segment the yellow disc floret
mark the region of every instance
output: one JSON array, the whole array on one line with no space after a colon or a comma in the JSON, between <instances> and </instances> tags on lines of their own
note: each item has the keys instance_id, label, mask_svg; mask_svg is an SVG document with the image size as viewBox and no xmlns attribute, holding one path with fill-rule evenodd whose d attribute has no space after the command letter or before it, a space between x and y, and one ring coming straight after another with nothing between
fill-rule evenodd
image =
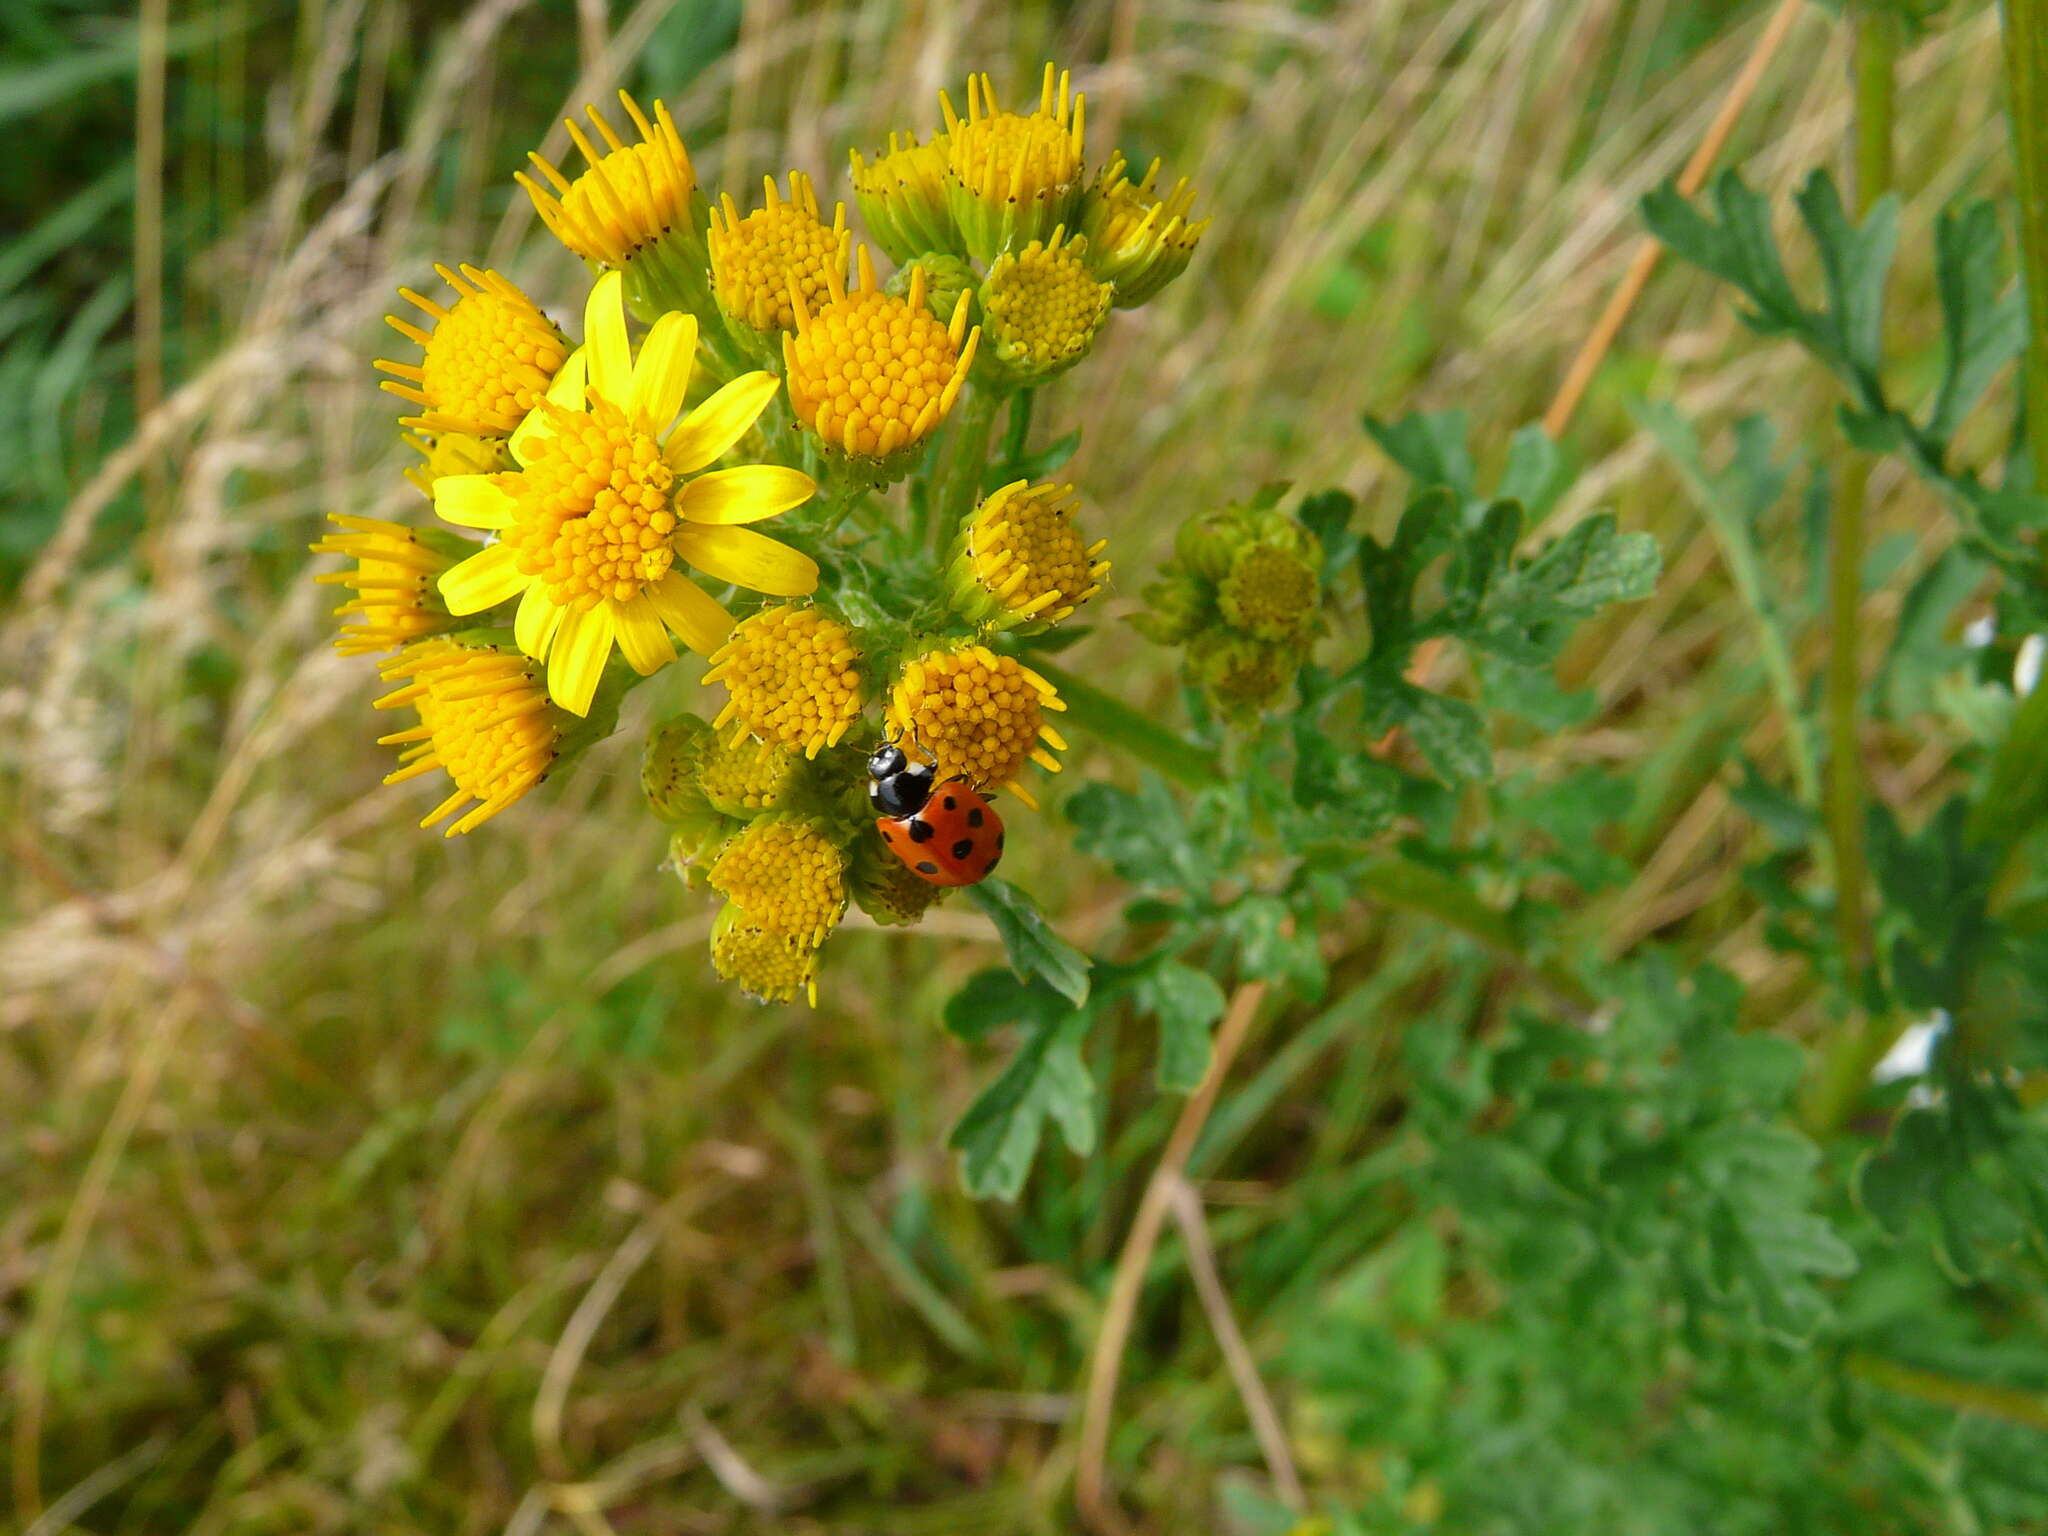
<instances>
[{"instance_id":1,"label":"yellow disc floret","mask_svg":"<svg viewBox=\"0 0 2048 1536\"><path fill-rule=\"evenodd\" d=\"M988 75L970 77L967 91L968 115L961 119L941 92L948 142L947 194L950 208L972 257L986 266L1005 250L1042 237L1065 220L1079 192L1083 170L1085 100L1070 90L1070 77L1045 66L1038 109L1028 116L1000 110Z\"/></svg>"},{"instance_id":2,"label":"yellow disc floret","mask_svg":"<svg viewBox=\"0 0 2048 1536\"><path fill-rule=\"evenodd\" d=\"M715 921L710 944L713 966L721 978L737 983L747 994L763 1002L790 1002L803 993L815 1008L819 944L793 935L770 932L733 903L726 904Z\"/></svg>"},{"instance_id":3,"label":"yellow disc floret","mask_svg":"<svg viewBox=\"0 0 2048 1536\"><path fill-rule=\"evenodd\" d=\"M1317 613L1318 581L1317 571L1300 554L1276 544L1258 543L1240 550L1218 586L1218 606L1231 626L1257 638L1276 642L1296 638L1312 627Z\"/></svg>"},{"instance_id":4,"label":"yellow disc floret","mask_svg":"<svg viewBox=\"0 0 2048 1536\"><path fill-rule=\"evenodd\" d=\"M950 155L950 139L942 132L920 146L914 134L891 134L886 152L870 163L856 150L851 151L852 179L855 197L866 225L886 254L900 265L922 255L954 252L960 239L947 203L946 181Z\"/></svg>"},{"instance_id":5,"label":"yellow disc floret","mask_svg":"<svg viewBox=\"0 0 2048 1536\"><path fill-rule=\"evenodd\" d=\"M1031 484L1021 479L992 493L966 522L963 539L952 570L956 602L968 618L1045 626L1062 621L1097 592L1111 565L1099 558L1107 542L1086 543L1075 523L1077 504L1073 485Z\"/></svg>"},{"instance_id":6,"label":"yellow disc floret","mask_svg":"<svg viewBox=\"0 0 2048 1536\"><path fill-rule=\"evenodd\" d=\"M640 139L628 145L593 104L585 109L605 148L599 149L572 118L564 126L589 167L572 181L536 152L528 157L554 189L553 194L522 172L516 176L550 230L578 257L612 266L623 265L636 251L679 227L690 229L690 206L696 183L690 159L665 105L657 99L651 123L632 97L622 89L619 101Z\"/></svg>"},{"instance_id":7,"label":"yellow disc floret","mask_svg":"<svg viewBox=\"0 0 2048 1536\"><path fill-rule=\"evenodd\" d=\"M804 759L796 751L746 737L731 743L715 737L706 746L698 775L698 787L713 807L730 816L750 817L779 808L801 773Z\"/></svg>"},{"instance_id":8,"label":"yellow disc floret","mask_svg":"<svg viewBox=\"0 0 2048 1536\"><path fill-rule=\"evenodd\" d=\"M515 552L519 571L542 582L552 604L587 607L603 598L625 603L663 579L674 562L673 535L679 523L670 501L676 477L656 439L638 428L611 402L595 398L585 412L569 411L544 401L554 433L535 440L522 475L505 477L516 498L516 516L500 537Z\"/></svg>"},{"instance_id":9,"label":"yellow disc floret","mask_svg":"<svg viewBox=\"0 0 2048 1536\"><path fill-rule=\"evenodd\" d=\"M1070 367L1085 355L1111 304L1112 287L1093 278L1083 260L1085 240L1066 241L1064 228L1056 228L1048 241L1032 241L1020 251L999 256L979 290L987 340L983 361L1014 383L1038 383Z\"/></svg>"},{"instance_id":10,"label":"yellow disc floret","mask_svg":"<svg viewBox=\"0 0 2048 1536\"><path fill-rule=\"evenodd\" d=\"M888 705L892 734L934 761L940 778L962 776L979 789L1006 787L1028 806L1037 803L1016 781L1028 762L1057 773L1060 765L1047 749L1064 750L1066 744L1044 718L1045 712L1065 709L1050 683L1012 657L998 655L980 644L931 651L907 661Z\"/></svg>"},{"instance_id":11,"label":"yellow disc floret","mask_svg":"<svg viewBox=\"0 0 2048 1536\"><path fill-rule=\"evenodd\" d=\"M957 400L979 339L979 330L967 330L965 293L949 325L942 325L927 311L921 273L914 274L909 293L901 298L880 290L865 246L856 253L861 286L849 293L833 276L829 301L814 311L795 294L796 333L784 338L785 378L794 413L824 444L885 479L904 472Z\"/></svg>"},{"instance_id":12,"label":"yellow disc floret","mask_svg":"<svg viewBox=\"0 0 2048 1536\"><path fill-rule=\"evenodd\" d=\"M423 538L421 532L382 520L340 513L328 515L344 532L328 535L309 547L314 553L347 555L355 560L354 569L320 574L315 582L349 587L356 596L333 611L351 621L344 624L334 642L342 655L363 655L392 650L423 636L455 626L435 584L440 574L455 563L455 554L442 544L439 533Z\"/></svg>"},{"instance_id":13,"label":"yellow disc floret","mask_svg":"<svg viewBox=\"0 0 2048 1536\"><path fill-rule=\"evenodd\" d=\"M764 931L819 943L843 917L847 899L846 860L839 847L809 820L774 814L755 819L729 841L710 868L709 882Z\"/></svg>"},{"instance_id":14,"label":"yellow disc floret","mask_svg":"<svg viewBox=\"0 0 2048 1536\"><path fill-rule=\"evenodd\" d=\"M724 683L730 700L713 723L720 728L734 721L759 740L815 758L822 749L837 744L860 716L864 701L860 651L852 630L814 605L784 604L765 609L738 624L725 644L714 654L705 680Z\"/></svg>"},{"instance_id":15,"label":"yellow disc floret","mask_svg":"<svg viewBox=\"0 0 2048 1536\"><path fill-rule=\"evenodd\" d=\"M789 199L781 198L773 178L764 178L765 206L743 217L728 193L712 211L707 239L714 296L727 319L756 332L793 330L795 321L792 288L814 309L829 299L829 273L845 273L850 245L843 204L835 205L833 223L823 224L811 180L801 172L791 172Z\"/></svg>"},{"instance_id":16,"label":"yellow disc floret","mask_svg":"<svg viewBox=\"0 0 2048 1536\"><path fill-rule=\"evenodd\" d=\"M394 329L423 348L424 356L418 365L380 359L374 365L394 378L381 381L382 387L421 408L404 422L427 433L456 433L499 438L513 431L543 394L569 354L568 343L526 295L499 274L464 265L458 271L439 264L435 269L457 296L446 307L406 287L398 292L433 321L429 330L393 315L385 318Z\"/></svg>"},{"instance_id":17,"label":"yellow disc floret","mask_svg":"<svg viewBox=\"0 0 2048 1536\"><path fill-rule=\"evenodd\" d=\"M428 827L473 801L475 806L446 829L447 837L467 832L519 799L541 780L556 756L562 718L549 702L539 667L515 651L493 646L465 645L437 638L414 643L380 669L385 680L405 684L376 702L375 708L388 709L409 705L419 714L419 726L379 738L381 744L402 745L401 767L384 780L391 785L440 768L455 784L455 791L420 822Z\"/></svg>"}]
</instances>

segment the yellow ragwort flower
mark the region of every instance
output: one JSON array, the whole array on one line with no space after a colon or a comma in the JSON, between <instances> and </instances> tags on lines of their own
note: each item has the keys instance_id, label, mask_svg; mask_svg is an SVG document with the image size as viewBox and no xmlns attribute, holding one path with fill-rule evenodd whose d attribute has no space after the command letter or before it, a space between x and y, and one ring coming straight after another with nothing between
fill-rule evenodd
<instances>
[{"instance_id":1,"label":"yellow ragwort flower","mask_svg":"<svg viewBox=\"0 0 2048 1536\"><path fill-rule=\"evenodd\" d=\"M1070 76L1046 64L1038 109L1027 116L999 109L988 75L970 76L967 89L968 116L961 120L942 91L941 100L948 143L947 201L970 255L986 267L1002 252L1044 237L1067 221L1082 188L1085 102L1070 89Z\"/></svg>"},{"instance_id":2,"label":"yellow ragwort flower","mask_svg":"<svg viewBox=\"0 0 2048 1536\"><path fill-rule=\"evenodd\" d=\"M973 622L1041 628L1060 622L1098 592L1111 564L1100 558L1107 541L1086 542L1075 524L1076 499L1073 485L1033 484L1020 479L995 491L964 522L951 567L950 583L956 609Z\"/></svg>"},{"instance_id":3,"label":"yellow ragwort flower","mask_svg":"<svg viewBox=\"0 0 2048 1536\"><path fill-rule=\"evenodd\" d=\"M380 386L421 408L403 421L426 433L453 433L499 438L515 430L555 378L570 350L564 337L524 293L501 275L464 264L458 272L440 264L435 269L458 297L447 308L406 287L398 293L433 320L431 331L389 314L386 323L424 350L419 365L378 358L373 366L394 376Z\"/></svg>"},{"instance_id":4,"label":"yellow ragwort flower","mask_svg":"<svg viewBox=\"0 0 2048 1536\"><path fill-rule=\"evenodd\" d=\"M386 682L403 681L404 685L374 703L379 710L410 705L420 715L418 727L380 737L380 744L402 744L401 767L383 781L392 785L441 768L455 784L455 791L419 823L426 828L475 801L475 805L445 830L446 837L468 832L522 797L544 778L557 753L563 720L550 704L536 665L513 650L492 645L469 645L437 638L414 643L380 669Z\"/></svg>"},{"instance_id":5,"label":"yellow ragwort flower","mask_svg":"<svg viewBox=\"0 0 2048 1536\"><path fill-rule=\"evenodd\" d=\"M946 181L951 150L947 134L939 133L920 146L914 133L890 134L887 152L868 163L857 149L850 151L855 200L877 243L891 259L901 265L921 255L958 252L960 237L947 202Z\"/></svg>"},{"instance_id":6,"label":"yellow ragwort flower","mask_svg":"<svg viewBox=\"0 0 2048 1536\"><path fill-rule=\"evenodd\" d=\"M981 360L997 378L1016 385L1038 384L1073 366L1086 354L1111 304L1113 288L1091 276L1083 260L1086 242L1078 237L1068 242L1063 227L1056 227L1048 241L1033 240L1018 252L1006 252L996 259L980 289L986 347Z\"/></svg>"},{"instance_id":7,"label":"yellow ragwort flower","mask_svg":"<svg viewBox=\"0 0 2048 1536\"><path fill-rule=\"evenodd\" d=\"M796 751L747 737L730 743L714 735L707 743L699 769L698 784L706 800L722 814L748 819L780 808L802 771L803 757Z\"/></svg>"},{"instance_id":8,"label":"yellow ragwort flower","mask_svg":"<svg viewBox=\"0 0 2048 1536\"><path fill-rule=\"evenodd\" d=\"M764 177L765 206L742 217L729 193L711 213L708 245L713 294L726 319L756 334L794 329L793 288L807 306L818 307L829 297L831 274L845 275L851 242L843 204L836 204L831 226L824 225L810 177L792 171L788 200L782 198L772 177Z\"/></svg>"},{"instance_id":9,"label":"yellow ragwort flower","mask_svg":"<svg viewBox=\"0 0 2048 1536\"><path fill-rule=\"evenodd\" d=\"M712 659L704 681L724 683L730 699L713 723L718 729L734 722L761 741L815 758L821 750L837 744L858 720L865 702L859 648L853 630L814 605L785 604L770 607L741 621Z\"/></svg>"},{"instance_id":10,"label":"yellow ragwort flower","mask_svg":"<svg viewBox=\"0 0 2048 1536\"><path fill-rule=\"evenodd\" d=\"M1274 543L1254 543L1238 551L1218 587L1218 606L1229 625L1259 639L1274 642L1296 639L1313 630L1317 612L1319 582L1316 568L1294 550Z\"/></svg>"},{"instance_id":11,"label":"yellow ragwort flower","mask_svg":"<svg viewBox=\"0 0 2048 1536\"><path fill-rule=\"evenodd\" d=\"M856 251L860 286L849 293L833 275L829 301L813 312L798 292L793 294L797 330L782 341L790 402L798 419L830 449L840 452L872 474L891 479L904 472L951 409L960 392L979 340L979 330L967 329L967 296L963 293L949 325L941 325L926 309L922 272L914 273L909 294L899 298L881 290L865 246Z\"/></svg>"},{"instance_id":12,"label":"yellow ragwort flower","mask_svg":"<svg viewBox=\"0 0 2048 1536\"><path fill-rule=\"evenodd\" d=\"M665 105L657 99L652 123L629 93L619 91L620 102L640 141L626 144L593 103L585 111L606 147L599 149L572 118L564 126L589 167L572 181L535 151L528 157L555 190L551 193L523 172L515 175L549 229L577 256L611 267L621 266L638 251L680 227L692 234L691 201L697 186L691 161Z\"/></svg>"},{"instance_id":13,"label":"yellow ragwort flower","mask_svg":"<svg viewBox=\"0 0 2048 1536\"><path fill-rule=\"evenodd\" d=\"M841 920L847 903L846 857L812 820L771 813L755 819L728 841L708 872L710 884L768 933L792 936L819 944Z\"/></svg>"},{"instance_id":14,"label":"yellow ragwort flower","mask_svg":"<svg viewBox=\"0 0 2048 1536\"><path fill-rule=\"evenodd\" d=\"M434 486L436 511L453 524L497 531L499 540L441 576L441 590L453 613L474 614L519 597L515 633L520 650L548 664L549 694L573 714L586 715L614 643L642 676L675 659L670 632L701 654L716 650L732 627L726 610L684 574L684 566L768 595L801 596L816 587L818 568L808 556L739 525L785 512L811 497L816 485L799 471L775 465L747 465L700 474L748 431L779 387L774 375L760 371L733 379L680 420L698 334L695 318L671 311L656 321L634 358L627 336L621 277L614 271L597 280L586 309L586 342L510 442L516 473L446 476Z\"/></svg>"},{"instance_id":15,"label":"yellow ragwort flower","mask_svg":"<svg viewBox=\"0 0 2048 1536\"><path fill-rule=\"evenodd\" d=\"M333 611L346 620L334 642L341 655L364 655L393 650L422 636L452 628L455 624L434 583L458 558L438 530L416 530L378 519L335 513L328 516L344 532L329 534L310 546L313 553L345 555L356 561L353 569L316 575L316 583L347 586L356 595Z\"/></svg>"},{"instance_id":16,"label":"yellow ragwort flower","mask_svg":"<svg viewBox=\"0 0 2048 1536\"><path fill-rule=\"evenodd\" d=\"M803 994L814 1009L817 1001L816 977L820 944L800 937L769 931L734 904L726 904L715 920L710 943L711 957L718 976L737 983L748 995L764 1003L789 1002Z\"/></svg>"},{"instance_id":17,"label":"yellow ragwort flower","mask_svg":"<svg viewBox=\"0 0 2048 1536\"><path fill-rule=\"evenodd\" d=\"M1012 657L998 655L980 644L937 649L907 661L893 691L888 710L892 738L909 743L935 764L940 778L962 776L979 789L1006 788L1034 810L1037 802L1017 781L1027 763L1035 762L1051 773L1061 767L1046 749L1065 750L1065 742L1044 718L1045 712L1065 709L1051 683Z\"/></svg>"},{"instance_id":18,"label":"yellow ragwort flower","mask_svg":"<svg viewBox=\"0 0 2048 1536\"><path fill-rule=\"evenodd\" d=\"M1210 221L1188 222L1195 195L1185 177L1162 195L1155 190L1160 162L1155 159L1140 182L1132 184L1120 152L1081 201L1080 228L1087 241L1087 260L1095 275L1115 287L1114 307L1130 308L1145 304L1185 269Z\"/></svg>"},{"instance_id":19,"label":"yellow ragwort flower","mask_svg":"<svg viewBox=\"0 0 2048 1536\"><path fill-rule=\"evenodd\" d=\"M876 836L867 834L855 842L851 867L851 896L861 911L882 927L911 926L921 922L928 910L959 888L937 885L916 874Z\"/></svg>"},{"instance_id":20,"label":"yellow ragwort flower","mask_svg":"<svg viewBox=\"0 0 2048 1536\"><path fill-rule=\"evenodd\" d=\"M404 468L404 477L431 500L433 483L444 475L490 473L512 468L512 463L505 439L450 432L429 436L413 431L401 432L401 442L420 454L425 463Z\"/></svg>"}]
</instances>

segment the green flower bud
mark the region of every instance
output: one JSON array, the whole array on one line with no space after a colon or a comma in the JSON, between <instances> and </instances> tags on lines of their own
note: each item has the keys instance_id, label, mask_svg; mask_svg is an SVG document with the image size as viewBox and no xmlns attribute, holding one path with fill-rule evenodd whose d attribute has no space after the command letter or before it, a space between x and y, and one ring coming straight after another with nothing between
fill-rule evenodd
<instances>
[{"instance_id":1,"label":"green flower bud","mask_svg":"<svg viewBox=\"0 0 2048 1536\"><path fill-rule=\"evenodd\" d=\"M1240 717L1254 715L1279 703L1296 675L1301 657L1298 647L1268 642L1223 630L1199 634L1187 648L1185 664L1189 679L1203 688L1226 714Z\"/></svg>"},{"instance_id":2,"label":"green flower bud","mask_svg":"<svg viewBox=\"0 0 2048 1536\"><path fill-rule=\"evenodd\" d=\"M940 252L929 252L908 260L891 275L884 285L884 291L898 297L908 297L915 272L924 272L926 301L931 314L942 324L950 324L962 292L973 295L980 285L980 276L971 264L958 256ZM967 323L971 326L980 322L978 300L970 297Z\"/></svg>"},{"instance_id":3,"label":"green flower bud","mask_svg":"<svg viewBox=\"0 0 2048 1536\"><path fill-rule=\"evenodd\" d=\"M1319 587L1319 568L1286 544L1260 542L1240 549L1218 588L1218 604L1225 619L1233 628L1261 640L1279 642L1305 640L1316 628Z\"/></svg>"},{"instance_id":4,"label":"green flower bud","mask_svg":"<svg viewBox=\"0 0 2048 1536\"><path fill-rule=\"evenodd\" d=\"M1113 285L1115 308L1132 308L1146 303L1185 270L1209 221L1187 222L1195 195L1184 177L1163 195L1154 190L1160 163L1154 160L1139 184L1129 181L1126 163L1119 152L1084 194L1078 214L1079 228L1088 240L1090 266L1097 277Z\"/></svg>"},{"instance_id":5,"label":"green flower bud","mask_svg":"<svg viewBox=\"0 0 2048 1536\"><path fill-rule=\"evenodd\" d=\"M717 813L698 784L707 753L718 745L710 724L694 714L684 713L651 727L642 753L641 784L650 808L656 817L674 825L689 823Z\"/></svg>"},{"instance_id":6,"label":"green flower bud","mask_svg":"<svg viewBox=\"0 0 2048 1536\"><path fill-rule=\"evenodd\" d=\"M918 877L871 831L853 844L850 874L853 902L876 923L883 926L912 926L921 921L926 912L949 894L949 890Z\"/></svg>"}]
</instances>

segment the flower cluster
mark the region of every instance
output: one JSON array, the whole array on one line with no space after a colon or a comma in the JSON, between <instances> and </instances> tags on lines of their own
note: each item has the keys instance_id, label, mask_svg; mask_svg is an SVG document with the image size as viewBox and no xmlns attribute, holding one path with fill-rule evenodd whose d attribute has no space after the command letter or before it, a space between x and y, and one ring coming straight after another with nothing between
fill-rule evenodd
<instances>
[{"instance_id":1,"label":"flower cluster","mask_svg":"<svg viewBox=\"0 0 2048 1536\"><path fill-rule=\"evenodd\" d=\"M590 269L578 327L552 315L504 274L468 265L435 267L446 291L399 290L410 309L389 322L414 353L375 362L408 409L398 428L436 521L417 526L344 513L314 550L350 563L317 579L349 589L338 646L345 655L384 654L385 708L411 708L418 724L382 737L403 751L393 782L435 772L449 781L428 819L463 833L507 809L615 727L624 693L694 652L717 705L670 715L647 734L642 785L685 885L721 899L710 942L714 969L762 1000L815 999L821 947L853 908L885 927L916 923L948 890L895 852L869 800L869 755L889 740L936 783L1034 805L1026 775L1057 770L1059 692L1025 652L1098 594L1110 569L1074 486L1041 478L1061 457L1030 449L1034 392L1087 357L1113 310L1145 303L1185 268L1201 236L1185 183L1157 194L1157 167L1133 184L1119 154L1090 169L1084 99L1050 65L1033 108L1006 110L987 75L967 81L964 117L942 92L935 133L894 133L878 156L852 155L851 191L872 243L858 241L841 202L827 216L809 175L764 176L759 204L705 199L673 115L627 96L566 125L582 168L540 158L517 176L546 228ZM894 839L930 839L914 804L891 804ZM889 487L907 480L907 507L891 506Z\"/></svg>"},{"instance_id":2,"label":"flower cluster","mask_svg":"<svg viewBox=\"0 0 2048 1536\"><path fill-rule=\"evenodd\" d=\"M1276 496L1192 518L1177 533L1174 559L1143 593L1149 609L1135 621L1143 634L1162 643L1183 646L1186 675L1229 714L1252 714L1276 704L1290 686L1321 624L1319 615L1321 547L1313 532L1274 508Z\"/></svg>"}]
</instances>

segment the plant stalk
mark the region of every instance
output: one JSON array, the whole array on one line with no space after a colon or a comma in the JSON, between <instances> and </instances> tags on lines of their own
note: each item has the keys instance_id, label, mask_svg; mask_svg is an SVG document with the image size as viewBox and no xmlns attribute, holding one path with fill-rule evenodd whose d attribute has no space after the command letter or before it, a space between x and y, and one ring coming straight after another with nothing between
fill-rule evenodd
<instances>
[{"instance_id":1,"label":"plant stalk","mask_svg":"<svg viewBox=\"0 0 2048 1536\"><path fill-rule=\"evenodd\" d=\"M948 434L943 470L932 511L936 526L927 534L941 560L961 520L973 509L988 460L995 420L1007 397L979 386L969 385Z\"/></svg>"},{"instance_id":2,"label":"plant stalk","mask_svg":"<svg viewBox=\"0 0 2048 1536\"><path fill-rule=\"evenodd\" d=\"M2004 0L2002 16L2024 279L2029 311L2029 336L2024 368L2029 451L2035 489L2048 488L2048 180L2048 58L2048 0Z\"/></svg>"}]
</instances>

